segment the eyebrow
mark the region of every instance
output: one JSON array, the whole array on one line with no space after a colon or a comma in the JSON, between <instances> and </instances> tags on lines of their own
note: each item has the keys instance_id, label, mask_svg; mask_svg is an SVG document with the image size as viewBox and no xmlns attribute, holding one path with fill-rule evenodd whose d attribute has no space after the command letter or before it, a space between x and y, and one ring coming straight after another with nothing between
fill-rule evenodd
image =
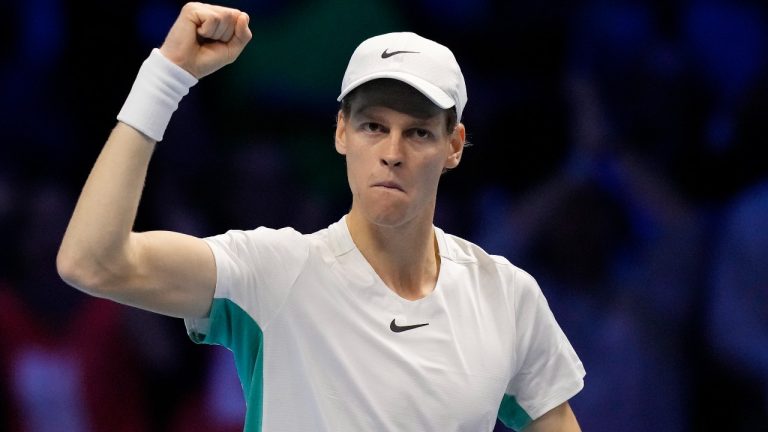
<instances>
[{"instance_id":1,"label":"eyebrow","mask_svg":"<svg viewBox=\"0 0 768 432\"><path fill-rule=\"evenodd\" d=\"M384 120L374 114L370 112L372 110L366 108L356 110L351 113L350 119L355 121L358 123L373 122L380 123Z\"/></svg>"},{"instance_id":2,"label":"eyebrow","mask_svg":"<svg viewBox=\"0 0 768 432\"><path fill-rule=\"evenodd\" d=\"M440 114L435 115L428 118L421 118L405 113L400 113L410 117L411 119L407 125L407 129L416 128L421 128L426 129L439 128L441 123ZM386 107L375 105L367 105L369 106L364 106L357 109L352 112L353 117L357 116L362 117L363 120L368 120L376 122L384 122L374 111L378 108L388 108Z\"/></svg>"}]
</instances>

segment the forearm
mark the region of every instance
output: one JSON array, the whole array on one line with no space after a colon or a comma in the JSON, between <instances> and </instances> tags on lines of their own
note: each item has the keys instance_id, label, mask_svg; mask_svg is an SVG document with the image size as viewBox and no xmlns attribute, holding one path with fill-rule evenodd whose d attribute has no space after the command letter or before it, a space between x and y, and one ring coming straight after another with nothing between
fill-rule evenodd
<instances>
[{"instance_id":1,"label":"forearm","mask_svg":"<svg viewBox=\"0 0 768 432\"><path fill-rule=\"evenodd\" d=\"M57 259L57 266L62 277L69 283L85 291L97 294L109 277L119 274L120 268L129 265L128 242L135 219L149 163L155 144L153 140L121 122L114 128L85 183L62 242Z\"/></svg>"},{"instance_id":2,"label":"forearm","mask_svg":"<svg viewBox=\"0 0 768 432\"><path fill-rule=\"evenodd\" d=\"M57 263L61 276L70 284L94 295L105 295L104 287L115 288L121 281L132 278L131 258L136 263L136 252L131 247L130 239L149 162L156 142L161 140L172 115L181 100L198 80L171 62L156 49L142 64L127 99L117 117L119 122L110 135L87 180L64 238Z\"/></svg>"}]
</instances>

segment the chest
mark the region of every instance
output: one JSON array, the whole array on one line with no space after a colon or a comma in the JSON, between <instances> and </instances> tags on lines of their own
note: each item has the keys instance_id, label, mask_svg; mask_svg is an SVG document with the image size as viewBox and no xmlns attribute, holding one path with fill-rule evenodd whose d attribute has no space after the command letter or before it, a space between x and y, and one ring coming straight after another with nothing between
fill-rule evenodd
<instances>
[{"instance_id":1,"label":"chest","mask_svg":"<svg viewBox=\"0 0 768 432\"><path fill-rule=\"evenodd\" d=\"M364 269L337 266L325 271L302 275L280 314L265 331L265 368L271 362L280 368L292 363L327 403L341 406L325 408L326 412L336 409L349 410L349 400L366 401L366 405L382 407L401 414L408 413L413 417L430 417L430 412L452 413L457 422L469 421L476 426L494 420L513 366L513 332L505 303L494 292L494 286L483 287L481 278L467 269L444 265L434 293L417 301L407 301L396 296L372 274ZM454 424L456 430L466 430Z\"/></svg>"}]
</instances>

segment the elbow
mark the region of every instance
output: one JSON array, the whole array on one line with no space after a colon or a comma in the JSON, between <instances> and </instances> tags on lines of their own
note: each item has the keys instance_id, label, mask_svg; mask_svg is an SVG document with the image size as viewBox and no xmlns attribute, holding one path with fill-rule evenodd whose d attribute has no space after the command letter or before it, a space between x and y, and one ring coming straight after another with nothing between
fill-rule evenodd
<instances>
[{"instance_id":1,"label":"elbow","mask_svg":"<svg viewBox=\"0 0 768 432\"><path fill-rule=\"evenodd\" d=\"M107 278L104 271L98 270L98 266L94 260L68 250L61 248L58 253L56 259L56 266L59 277L69 285L88 294L99 297L104 297L106 293L105 287L108 285Z\"/></svg>"}]
</instances>

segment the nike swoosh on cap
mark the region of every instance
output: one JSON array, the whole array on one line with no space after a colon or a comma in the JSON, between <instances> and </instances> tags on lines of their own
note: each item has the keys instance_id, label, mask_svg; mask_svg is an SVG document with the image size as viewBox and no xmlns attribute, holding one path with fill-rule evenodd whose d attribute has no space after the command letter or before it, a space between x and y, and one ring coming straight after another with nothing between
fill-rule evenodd
<instances>
[{"instance_id":1,"label":"nike swoosh on cap","mask_svg":"<svg viewBox=\"0 0 768 432\"><path fill-rule=\"evenodd\" d=\"M396 333L398 333L402 332L429 325L429 323L418 324L414 325L400 326L396 324L395 319L393 319L390 324L390 330Z\"/></svg>"},{"instance_id":2,"label":"nike swoosh on cap","mask_svg":"<svg viewBox=\"0 0 768 432\"><path fill-rule=\"evenodd\" d=\"M388 48L382 52L381 57L383 59L385 59L391 57L395 55L407 53L418 53L420 52L410 51L403 51L405 50L388 52Z\"/></svg>"}]
</instances>

